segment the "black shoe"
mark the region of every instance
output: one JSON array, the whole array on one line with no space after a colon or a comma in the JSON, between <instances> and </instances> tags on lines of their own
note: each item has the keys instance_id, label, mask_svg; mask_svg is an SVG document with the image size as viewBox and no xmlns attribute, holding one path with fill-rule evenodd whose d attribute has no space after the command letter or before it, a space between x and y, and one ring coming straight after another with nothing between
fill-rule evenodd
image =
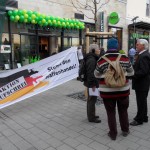
<instances>
[{"instance_id":1,"label":"black shoe","mask_svg":"<svg viewBox=\"0 0 150 150\"><path fill-rule=\"evenodd\" d=\"M94 120L89 120L89 122L100 123L101 123L101 120L95 118Z\"/></svg>"},{"instance_id":2,"label":"black shoe","mask_svg":"<svg viewBox=\"0 0 150 150\"><path fill-rule=\"evenodd\" d=\"M126 132L122 131L122 136L127 137L130 132L131 131Z\"/></svg>"},{"instance_id":3,"label":"black shoe","mask_svg":"<svg viewBox=\"0 0 150 150\"><path fill-rule=\"evenodd\" d=\"M96 119L100 118L98 117L100 116L95 116Z\"/></svg>"},{"instance_id":4,"label":"black shoe","mask_svg":"<svg viewBox=\"0 0 150 150\"><path fill-rule=\"evenodd\" d=\"M143 122L147 123L148 122L148 118L144 119L143 118Z\"/></svg>"},{"instance_id":5,"label":"black shoe","mask_svg":"<svg viewBox=\"0 0 150 150\"><path fill-rule=\"evenodd\" d=\"M112 137L110 133L108 133L108 135L111 139L112 140L116 140L116 137Z\"/></svg>"},{"instance_id":6,"label":"black shoe","mask_svg":"<svg viewBox=\"0 0 150 150\"><path fill-rule=\"evenodd\" d=\"M139 122L138 122L134 120L135 121L133 121L129 124L132 126L136 126L144 124Z\"/></svg>"}]
</instances>

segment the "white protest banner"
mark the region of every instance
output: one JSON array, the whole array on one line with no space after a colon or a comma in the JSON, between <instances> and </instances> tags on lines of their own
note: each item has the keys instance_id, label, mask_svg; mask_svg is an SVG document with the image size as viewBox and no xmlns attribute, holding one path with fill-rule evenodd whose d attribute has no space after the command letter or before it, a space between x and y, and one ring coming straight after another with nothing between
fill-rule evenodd
<instances>
[{"instance_id":1,"label":"white protest banner","mask_svg":"<svg viewBox=\"0 0 150 150\"><path fill-rule=\"evenodd\" d=\"M73 47L69 49L57 54L47 58L35 63L31 64L6 72L0 74L0 109L13 104L17 102L21 101L32 96L40 93L47 90L64 83L68 81L77 77L78 76L78 72L79 66L77 55L77 47Z\"/></svg>"}]
</instances>

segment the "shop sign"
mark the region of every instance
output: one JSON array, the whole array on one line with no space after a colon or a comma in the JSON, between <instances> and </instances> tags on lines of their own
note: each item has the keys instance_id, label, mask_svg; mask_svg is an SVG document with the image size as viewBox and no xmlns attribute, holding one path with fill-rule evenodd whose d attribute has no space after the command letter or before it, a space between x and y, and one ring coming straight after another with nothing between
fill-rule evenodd
<instances>
[{"instance_id":1,"label":"shop sign","mask_svg":"<svg viewBox=\"0 0 150 150\"><path fill-rule=\"evenodd\" d=\"M116 12L112 12L109 16L108 20L109 24L110 24L114 25L118 23L120 19L118 13Z\"/></svg>"},{"instance_id":2,"label":"shop sign","mask_svg":"<svg viewBox=\"0 0 150 150\"><path fill-rule=\"evenodd\" d=\"M136 33L132 33L132 37L137 39L142 38L146 39L150 38L150 36L149 35L145 35Z\"/></svg>"},{"instance_id":3,"label":"shop sign","mask_svg":"<svg viewBox=\"0 0 150 150\"><path fill-rule=\"evenodd\" d=\"M1 45L0 53L11 53L11 49L10 45Z\"/></svg>"},{"instance_id":4,"label":"shop sign","mask_svg":"<svg viewBox=\"0 0 150 150\"><path fill-rule=\"evenodd\" d=\"M100 32L104 32L104 12L101 12L100 15Z\"/></svg>"}]
</instances>

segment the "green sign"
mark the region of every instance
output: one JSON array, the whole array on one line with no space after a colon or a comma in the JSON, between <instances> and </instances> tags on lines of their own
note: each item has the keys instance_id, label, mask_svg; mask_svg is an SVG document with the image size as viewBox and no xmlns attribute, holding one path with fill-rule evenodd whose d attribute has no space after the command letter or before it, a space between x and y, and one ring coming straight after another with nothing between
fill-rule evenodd
<instances>
[{"instance_id":1,"label":"green sign","mask_svg":"<svg viewBox=\"0 0 150 150\"><path fill-rule=\"evenodd\" d=\"M119 16L117 12L112 12L109 16L109 18L108 22L113 25L117 24L119 21Z\"/></svg>"},{"instance_id":2,"label":"green sign","mask_svg":"<svg viewBox=\"0 0 150 150\"><path fill-rule=\"evenodd\" d=\"M133 32L132 37L138 39L138 38L142 38L146 39L150 38L150 36L149 35L145 35L136 33L134 33Z\"/></svg>"}]
</instances>

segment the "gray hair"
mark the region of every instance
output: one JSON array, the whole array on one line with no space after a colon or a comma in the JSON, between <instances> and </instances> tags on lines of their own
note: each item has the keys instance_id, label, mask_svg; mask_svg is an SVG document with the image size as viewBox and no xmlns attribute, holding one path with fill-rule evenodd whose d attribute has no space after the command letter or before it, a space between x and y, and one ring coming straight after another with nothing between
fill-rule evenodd
<instances>
[{"instance_id":1,"label":"gray hair","mask_svg":"<svg viewBox=\"0 0 150 150\"><path fill-rule=\"evenodd\" d=\"M94 50L99 50L99 46L96 44L90 44L89 48L89 52L92 52Z\"/></svg>"},{"instance_id":2,"label":"gray hair","mask_svg":"<svg viewBox=\"0 0 150 150\"><path fill-rule=\"evenodd\" d=\"M140 44L144 45L145 50L148 50L149 49L149 45L147 40L145 39L139 39L136 41L140 43Z\"/></svg>"}]
</instances>

